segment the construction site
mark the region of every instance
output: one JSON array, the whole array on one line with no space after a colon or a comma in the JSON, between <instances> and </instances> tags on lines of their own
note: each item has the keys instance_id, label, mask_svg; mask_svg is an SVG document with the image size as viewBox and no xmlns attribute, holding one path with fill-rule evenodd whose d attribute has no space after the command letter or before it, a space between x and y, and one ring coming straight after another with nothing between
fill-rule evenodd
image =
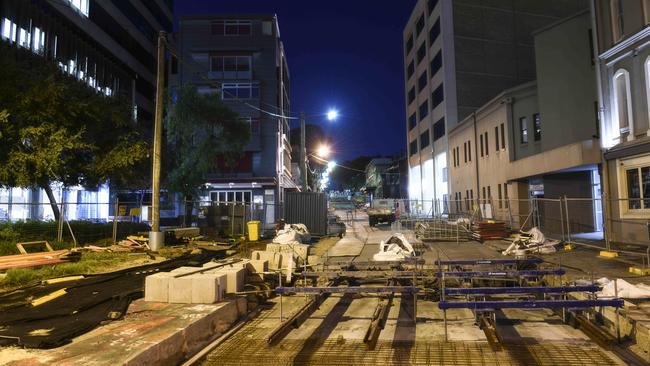
<instances>
[{"instance_id":1,"label":"construction site","mask_svg":"<svg viewBox=\"0 0 650 366\"><path fill-rule=\"evenodd\" d=\"M642 283L648 277L630 272L630 258L622 251L618 257L604 256L597 249L546 238L537 229L511 234L504 223L470 217L428 219L404 216L391 223L370 225L365 210L334 210L345 224L345 235L314 238L303 224L281 224L273 238L237 246L189 242L193 254L101 275L64 277L0 295L2 316L0 363L6 365L261 365L373 365L378 364L415 365L645 365L650 361L650 288Z\"/></svg>"}]
</instances>

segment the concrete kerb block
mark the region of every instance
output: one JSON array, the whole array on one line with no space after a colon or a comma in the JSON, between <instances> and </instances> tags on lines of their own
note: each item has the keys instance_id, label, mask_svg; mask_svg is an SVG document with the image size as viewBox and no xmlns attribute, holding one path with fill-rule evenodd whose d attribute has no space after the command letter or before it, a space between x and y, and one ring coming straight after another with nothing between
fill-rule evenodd
<instances>
[{"instance_id":1,"label":"concrete kerb block","mask_svg":"<svg viewBox=\"0 0 650 366\"><path fill-rule=\"evenodd\" d=\"M282 261L282 254L274 252L266 251L254 251L252 256L254 260L264 260L268 261L268 268L272 270L276 270L280 268Z\"/></svg>"},{"instance_id":2,"label":"concrete kerb block","mask_svg":"<svg viewBox=\"0 0 650 366\"><path fill-rule=\"evenodd\" d=\"M174 273L175 275L180 274L199 271L203 268L201 267L179 267L171 271L171 273Z\"/></svg>"},{"instance_id":3,"label":"concrete kerb block","mask_svg":"<svg viewBox=\"0 0 650 366\"><path fill-rule=\"evenodd\" d=\"M215 273L217 274L226 275L226 280L225 293L233 293L238 292L243 290L245 281L245 276L246 270L243 268L218 268L218 269L207 271L208 274Z\"/></svg>"},{"instance_id":4,"label":"concrete kerb block","mask_svg":"<svg viewBox=\"0 0 650 366\"><path fill-rule=\"evenodd\" d=\"M160 272L155 274L147 276L145 279L145 301L152 302L168 302L169 298L169 282L173 275L169 272Z\"/></svg>"},{"instance_id":5,"label":"concrete kerb block","mask_svg":"<svg viewBox=\"0 0 650 366\"><path fill-rule=\"evenodd\" d=\"M268 270L269 264L268 260L252 260L248 262L247 261L246 266L247 270L252 273L261 272L267 272Z\"/></svg>"},{"instance_id":6,"label":"concrete kerb block","mask_svg":"<svg viewBox=\"0 0 650 366\"><path fill-rule=\"evenodd\" d=\"M222 292L220 284L220 278L225 276L218 274L194 274L187 277L192 278L192 303L199 304L211 304L222 300Z\"/></svg>"},{"instance_id":7,"label":"concrete kerb block","mask_svg":"<svg viewBox=\"0 0 650 366\"><path fill-rule=\"evenodd\" d=\"M169 283L169 303L183 303L188 304L192 303L192 274L187 276L179 277L174 277L170 278Z\"/></svg>"}]
</instances>

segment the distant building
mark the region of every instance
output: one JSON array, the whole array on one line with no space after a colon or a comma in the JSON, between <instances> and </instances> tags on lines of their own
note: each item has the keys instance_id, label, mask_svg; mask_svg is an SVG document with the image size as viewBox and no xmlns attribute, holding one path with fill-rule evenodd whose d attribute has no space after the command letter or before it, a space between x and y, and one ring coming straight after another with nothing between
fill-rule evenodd
<instances>
[{"instance_id":1,"label":"distant building","mask_svg":"<svg viewBox=\"0 0 650 366\"><path fill-rule=\"evenodd\" d=\"M279 214L285 191L297 187L292 178L291 151L289 136L289 120L277 116L289 114L289 72L277 19L274 15L219 15L184 16L180 18L178 32L175 36L175 42L183 62L172 61L170 84L172 90L189 83L197 86L200 93L213 93L219 95L225 104L240 115L250 125L251 137L242 157L234 167L226 165L221 157L204 157L215 161L216 169L206 177L204 200L225 203L251 203L268 205L264 219L267 225L273 224Z\"/></svg>"},{"instance_id":2,"label":"distant building","mask_svg":"<svg viewBox=\"0 0 650 366\"><path fill-rule=\"evenodd\" d=\"M108 96L123 95L132 101L134 117L142 124L150 126L153 119L155 84L157 35L160 30L171 31L173 22L173 0L155 0L145 1L133 0L111 1L71 0L43 1L3 0L0 4L0 36L4 46L28 50L57 65L63 73L67 73L86 83L88 87ZM41 189L0 189L0 219L49 219L53 218L47 197ZM53 190L58 202L65 201L73 204L66 213L68 219L89 219L106 220L109 215L109 192L106 186L94 191L83 190L79 187L62 187L53 184ZM29 207L23 203L43 203Z\"/></svg>"},{"instance_id":3,"label":"distant building","mask_svg":"<svg viewBox=\"0 0 650 366\"><path fill-rule=\"evenodd\" d=\"M449 132L451 199L447 208L451 212L470 212L480 207L477 203L489 205L483 209L483 215L508 221L517 229L527 219L529 224L539 225L548 234L559 234L563 231L559 201L539 201L539 217L530 217L530 197L557 199L563 196L585 199L579 206L572 206L571 232L593 232L602 230L602 214L600 202L590 200L600 197L600 176L597 168L601 160L598 136L597 116L594 107L596 97L595 67L592 62L590 12L586 10L534 32L536 80L506 90L468 116Z\"/></svg>"},{"instance_id":4,"label":"distant building","mask_svg":"<svg viewBox=\"0 0 650 366\"><path fill-rule=\"evenodd\" d=\"M447 155L448 149L447 132L477 109L505 90L535 79L535 56L533 44L533 31L589 7L587 0L576 0L483 2L464 0L419 0L416 5L403 32L407 147L409 163L409 198L427 201L447 199L450 192L447 171L451 157ZM423 206L424 212L431 209Z\"/></svg>"},{"instance_id":5,"label":"distant building","mask_svg":"<svg viewBox=\"0 0 650 366\"><path fill-rule=\"evenodd\" d=\"M364 189L370 200L374 199L391 198L400 198L400 182L399 161L391 158L373 158L368 164L365 169L365 182Z\"/></svg>"},{"instance_id":6,"label":"distant building","mask_svg":"<svg viewBox=\"0 0 650 366\"><path fill-rule=\"evenodd\" d=\"M598 77L601 142L604 152L604 186L606 210L611 218L611 225L608 225L610 239L616 241L648 243L649 238L646 223L650 218L650 113L649 109L650 85L650 4L648 0L637 1L609 0L611 1L594 1L594 11L597 33L597 49L598 57L594 60L599 68Z\"/></svg>"}]
</instances>

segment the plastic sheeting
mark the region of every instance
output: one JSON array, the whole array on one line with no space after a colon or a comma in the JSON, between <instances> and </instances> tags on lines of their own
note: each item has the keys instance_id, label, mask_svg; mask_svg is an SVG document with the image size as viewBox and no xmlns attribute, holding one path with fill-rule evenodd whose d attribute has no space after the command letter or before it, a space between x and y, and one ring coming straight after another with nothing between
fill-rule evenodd
<instances>
[{"instance_id":1,"label":"plastic sheeting","mask_svg":"<svg viewBox=\"0 0 650 366\"><path fill-rule=\"evenodd\" d=\"M622 279L610 280L606 278L602 278L596 281L604 287L598 294L599 297L614 297L635 299L642 298L650 298L650 286L641 283L641 284L634 285ZM617 289L619 293L615 293Z\"/></svg>"},{"instance_id":2,"label":"plastic sheeting","mask_svg":"<svg viewBox=\"0 0 650 366\"><path fill-rule=\"evenodd\" d=\"M379 251L373 257L373 261L400 261L415 255L413 247L403 234L399 233L394 233L388 240L380 242Z\"/></svg>"},{"instance_id":3,"label":"plastic sheeting","mask_svg":"<svg viewBox=\"0 0 650 366\"><path fill-rule=\"evenodd\" d=\"M311 236L307 228L304 224L285 224L283 229L279 230L273 240L273 243L282 244L308 244L311 240Z\"/></svg>"}]
</instances>

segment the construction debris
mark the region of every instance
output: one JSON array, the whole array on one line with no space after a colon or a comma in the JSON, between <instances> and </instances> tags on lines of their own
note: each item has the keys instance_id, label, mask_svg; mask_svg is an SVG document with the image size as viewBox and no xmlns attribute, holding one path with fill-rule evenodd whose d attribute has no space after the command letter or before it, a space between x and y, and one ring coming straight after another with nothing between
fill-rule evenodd
<instances>
[{"instance_id":1,"label":"construction debris","mask_svg":"<svg viewBox=\"0 0 650 366\"><path fill-rule=\"evenodd\" d=\"M412 246L403 234L399 233L394 233L388 240L379 242L379 251L373 257L373 261L401 261L414 256L415 254Z\"/></svg>"},{"instance_id":2,"label":"construction debris","mask_svg":"<svg viewBox=\"0 0 650 366\"><path fill-rule=\"evenodd\" d=\"M531 253L545 254L552 253L557 251L557 246L561 244L560 240L547 239L541 231L537 227L533 227L529 232L520 232L515 238L511 245L501 254L506 255L513 254L516 256L522 256Z\"/></svg>"},{"instance_id":3,"label":"construction debris","mask_svg":"<svg viewBox=\"0 0 650 366\"><path fill-rule=\"evenodd\" d=\"M73 261L77 261L80 257L81 253L76 251L64 250L58 250L54 251L50 251L15 255L4 256L0 257L0 270L5 270L13 268L25 268L38 267L46 265L53 265Z\"/></svg>"},{"instance_id":4,"label":"construction debris","mask_svg":"<svg viewBox=\"0 0 650 366\"><path fill-rule=\"evenodd\" d=\"M469 220L465 218L462 218L455 221L449 221L437 219L431 220L421 220L416 222L414 229L415 234L417 238L425 242L436 241L468 241L472 239L472 234L469 228Z\"/></svg>"},{"instance_id":5,"label":"construction debris","mask_svg":"<svg viewBox=\"0 0 650 366\"><path fill-rule=\"evenodd\" d=\"M283 227L278 230L273 242L279 244L306 244L311 242L311 236L307 228L304 224L283 224Z\"/></svg>"},{"instance_id":6,"label":"construction debris","mask_svg":"<svg viewBox=\"0 0 650 366\"><path fill-rule=\"evenodd\" d=\"M493 240L499 240L509 236L504 222L500 221L488 220L486 221L477 221L473 223L472 228L473 234L473 238L478 241Z\"/></svg>"}]
</instances>

